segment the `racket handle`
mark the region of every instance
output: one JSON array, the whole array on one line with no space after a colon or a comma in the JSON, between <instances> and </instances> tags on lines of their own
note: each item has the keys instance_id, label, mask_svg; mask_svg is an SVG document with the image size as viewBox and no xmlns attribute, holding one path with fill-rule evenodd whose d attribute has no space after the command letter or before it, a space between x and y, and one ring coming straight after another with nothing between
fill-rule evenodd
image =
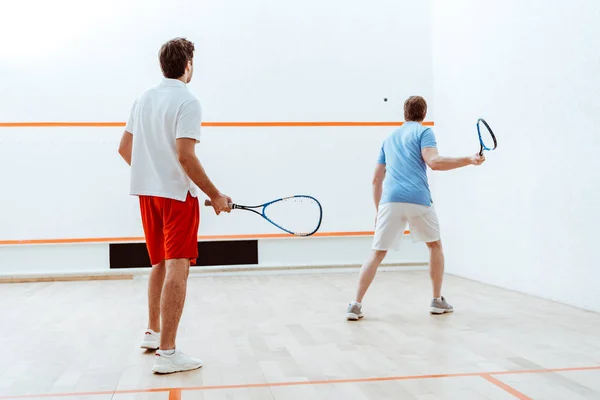
<instances>
[{"instance_id":1,"label":"racket handle","mask_svg":"<svg viewBox=\"0 0 600 400\"><path fill-rule=\"evenodd\" d=\"M206 199L204 203L205 206L212 206L212 203L210 199ZM229 207L232 208L233 208L233 203L229 203Z\"/></svg>"}]
</instances>

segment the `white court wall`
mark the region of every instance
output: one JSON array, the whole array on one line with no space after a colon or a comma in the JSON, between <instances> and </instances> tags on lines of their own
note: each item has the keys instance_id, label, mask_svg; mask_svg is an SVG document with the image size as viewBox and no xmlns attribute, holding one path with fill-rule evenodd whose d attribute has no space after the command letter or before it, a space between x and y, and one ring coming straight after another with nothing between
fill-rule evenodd
<instances>
[{"instance_id":1,"label":"white court wall","mask_svg":"<svg viewBox=\"0 0 600 400\"><path fill-rule=\"evenodd\" d=\"M599 257L596 251L600 216L600 160L597 153L600 141L597 119L600 108L600 2L595 0L551 1L492 0L483 2L435 0L433 8L433 43L434 89L437 131L442 152L452 155L465 155L479 150L474 122L481 116L488 120L496 132L498 139L498 150L489 154L485 166L436 175L436 196L444 237L448 271L461 276L590 309L600 311L600 299L597 294L597 285L600 278Z\"/></svg>"},{"instance_id":2,"label":"white court wall","mask_svg":"<svg viewBox=\"0 0 600 400\"><path fill-rule=\"evenodd\" d=\"M368 4L354 0L283 2L268 0L222 2L158 1L97 1L91 5L69 0L57 0L50 8L43 2L13 3L4 8L11 17L0 24L0 122L124 122L136 96L161 80L157 57L159 46L170 37L184 36L196 42L195 75L189 89L202 100L204 122L289 122L293 121L342 122L402 121L402 101L411 94L433 97L430 39L431 1L377 0ZM142 237L137 200L128 195L128 168L116 153L122 127L0 128L0 168L2 179L0 202L0 242L12 240ZM290 194L307 193L320 199L324 209L323 232L371 231L374 217L370 188L370 179L380 143L393 127L343 127L227 128L205 127L198 153L209 174L219 188L240 203L255 203ZM276 233L276 229L254 217L239 213L216 218L209 209L203 211L200 235ZM13 260L15 250L0 249L0 261ZM35 5L44 19L24 12ZM281 263L295 263L286 256L282 249ZM427 120L436 119L432 105ZM31 252L31 247L20 247L19 252ZM362 244L368 250L368 239Z\"/></svg>"}]
</instances>

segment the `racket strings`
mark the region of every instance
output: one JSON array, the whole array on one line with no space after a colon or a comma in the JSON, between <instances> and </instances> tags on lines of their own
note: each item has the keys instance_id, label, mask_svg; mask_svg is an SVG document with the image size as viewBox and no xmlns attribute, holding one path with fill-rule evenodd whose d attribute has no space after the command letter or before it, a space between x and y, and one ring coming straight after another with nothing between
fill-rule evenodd
<instances>
[{"instance_id":1,"label":"racket strings","mask_svg":"<svg viewBox=\"0 0 600 400\"><path fill-rule=\"evenodd\" d=\"M288 197L270 204L264 209L264 215L272 222L288 232L298 235L307 235L312 233L318 228L321 218L321 209L318 202L309 197Z\"/></svg>"},{"instance_id":2,"label":"racket strings","mask_svg":"<svg viewBox=\"0 0 600 400\"><path fill-rule=\"evenodd\" d=\"M491 150L495 149L496 145L493 134L485 123L478 121L478 129L482 146L483 146L483 150Z\"/></svg>"}]
</instances>

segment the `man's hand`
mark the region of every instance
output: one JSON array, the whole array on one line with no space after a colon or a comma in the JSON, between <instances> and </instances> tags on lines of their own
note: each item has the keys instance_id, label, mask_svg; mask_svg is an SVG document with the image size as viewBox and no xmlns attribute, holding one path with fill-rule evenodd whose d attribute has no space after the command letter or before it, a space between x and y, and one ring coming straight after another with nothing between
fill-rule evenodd
<instances>
[{"instance_id":1,"label":"man's hand","mask_svg":"<svg viewBox=\"0 0 600 400\"><path fill-rule=\"evenodd\" d=\"M473 165L480 165L486 160L484 155L481 155L481 157L478 153L470 157L470 163Z\"/></svg>"},{"instance_id":2,"label":"man's hand","mask_svg":"<svg viewBox=\"0 0 600 400\"><path fill-rule=\"evenodd\" d=\"M211 204L216 214L218 215L222 212L227 212L228 214L231 210L231 206L232 200L229 196L220 193L211 199Z\"/></svg>"}]
</instances>

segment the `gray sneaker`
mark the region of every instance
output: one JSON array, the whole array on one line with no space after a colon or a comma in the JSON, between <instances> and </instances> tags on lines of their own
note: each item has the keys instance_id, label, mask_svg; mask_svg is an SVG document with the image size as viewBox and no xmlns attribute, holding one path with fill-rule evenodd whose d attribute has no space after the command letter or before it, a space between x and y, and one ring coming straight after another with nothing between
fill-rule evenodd
<instances>
[{"instance_id":1,"label":"gray sneaker","mask_svg":"<svg viewBox=\"0 0 600 400\"><path fill-rule=\"evenodd\" d=\"M448 303L446 301L444 297L442 295L441 300L435 299L432 300L430 308L430 313L433 314L439 314L450 313L454 311L453 307Z\"/></svg>"},{"instance_id":2,"label":"gray sneaker","mask_svg":"<svg viewBox=\"0 0 600 400\"><path fill-rule=\"evenodd\" d=\"M350 303L347 310L346 315L346 319L354 321L358 320L364 316L361 310L363 305L355 303Z\"/></svg>"}]
</instances>

